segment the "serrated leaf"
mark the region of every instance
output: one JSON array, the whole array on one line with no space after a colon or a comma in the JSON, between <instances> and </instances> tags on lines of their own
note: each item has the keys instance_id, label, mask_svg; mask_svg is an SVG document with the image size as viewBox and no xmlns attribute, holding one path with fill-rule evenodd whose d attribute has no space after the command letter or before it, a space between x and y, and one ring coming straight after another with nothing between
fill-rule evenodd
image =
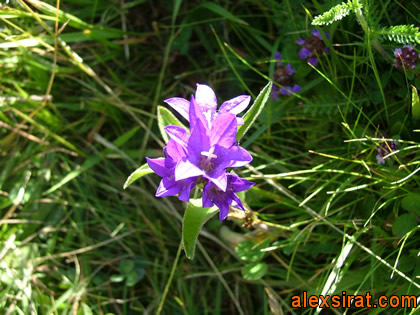
<instances>
[{"instance_id":1,"label":"serrated leaf","mask_svg":"<svg viewBox=\"0 0 420 315\"><path fill-rule=\"evenodd\" d=\"M244 124L238 127L237 138L238 142L242 138L252 125L255 121L262 111L265 105L271 94L272 82L270 81L261 91L250 108L246 113L243 118L244 120Z\"/></svg>"},{"instance_id":2,"label":"serrated leaf","mask_svg":"<svg viewBox=\"0 0 420 315\"><path fill-rule=\"evenodd\" d=\"M397 237L400 238L417 226L417 220L415 215L410 213L408 214L404 214L399 216L395 221L392 227L392 234Z\"/></svg>"},{"instance_id":3,"label":"serrated leaf","mask_svg":"<svg viewBox=\"0 0 420 315\"><path fill-rule=\"evenodd\" d=\"M266 274L268 267L266 263L252 263L244 266L241 271L243 278L247 280L258 280L260 279Z\"/></svg>"},{"instance_id":4,"label":"serrated leaf","mask_svg":"<svg viewBox=\"0 0 420 315\"><path fill-rule=\"evenodd\" d=\"M146 163L137 169L132 173L130 175L127 179L123 186L123 189L125 189L134 182L138 179L145 175L153 173L153 170L149 167L147 163Z\"/></svg>"},{"instance_id":5,"label":"serrated leaf","mask_svg":"<svg viewBox=\"0 0 420 315\"><path fill-rule=\"evenodd\" d=\"M158 114L158 123L159 129L163 138L166 144L169 140L169 137L164 128L169 125L175 125L180 126L188 130L182 122L170 111L166 108L162 106L158 106L157 110Z\"/></svg>"},{"instance_id":6,"label":"serrated leaf","mask_svg":"<svg viewBox=\"0 0 420 315\"><path fill-rule=\"evenodd\" d=\"M201 199L191 199L185 211L183 222L182 238L184 250L186 255L188 259L193 259L198 235L203 225L213 216L220 210L217 207L203 208Z\"/></svg>"},{"instance_id":7,"label":"serrated leaf","mask_svg":"<svg viewBox=\"0 0 420 315\"><path fill-rule=\"evenodd\" d=\"M412 115L414 119L419 120L420 120L420 100L418 95L417 90L413 85L412 88Z\"/></svg>"},{"instance_id":8,"label":"serrated leaf","mask_svg":"<svg viewBox=\"0 0 420 315\"><path fill-rule=\"evenodd\" d=\"M340 20L349 14L352 8L352 2L348 0L348 3L345 3L339 4L333 7L329 10L320 15L315 17L312 22L312 25L327 25L339 20Z\"/></svg>"}]
</instances>

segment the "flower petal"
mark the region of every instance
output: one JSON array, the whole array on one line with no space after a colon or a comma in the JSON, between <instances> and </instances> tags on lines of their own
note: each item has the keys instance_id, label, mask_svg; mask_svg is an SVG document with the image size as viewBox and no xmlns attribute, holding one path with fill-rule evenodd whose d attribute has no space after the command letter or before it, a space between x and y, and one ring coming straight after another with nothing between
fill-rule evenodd
<instances>
[{"instance_id":1,"label":"flower petal","mask_svg":"<svg viewBox=\"0 0 420 315\"><path fill-rule=\"evenodd\" d=\"M300 45L304 45L305 44L305 40L301 38L300 37L297 41L296 39L296 43Z\"/></svg>"},{"instance_id":2,"label":"flower petal","mask_svg":"<svg viewBox=\"0 0 420 315\"><path fill-rule=\"evenodd\" d=\"M241 167L246 165L250 163L253 159L250 153L243 148L238 146L232 146L228 152L228 156L231 161L231 162L228 167Z\"/></svg>"},{"instance_id":3,"label":"flower petal","mask_svg":"<svg viewBox=\"0 0 420 315\"><path fill-rule=\"evenodd\" d=\"M211 186L213 185L210 181L204 186L202 196L202 206L205 207L212 207L213 205L211 194Z\"/></svg>"},{"instance_id":4,"label":"flower petal","mask_svg":"<svg viewBox=\"0 0 420 315\"><path fill-rule=\"evenodd\" d=\"M308 58L308 63L309 63L315 67L316 66L318 62L318 58L314 56L315 57L312 57Z\"/></svg>"},{"instance_id":5,"label":"flower petal","mask_svg":"<svg viewBox=\"0 0 420 315\"><path fill-rule=\"evenodd\" d=\"M179 193L180 189L180 186L176 184L176 182L167 178L163 178L160 183L155 195L156 197L160 197L173 196Z\"/></svg>"},{"instance_id":6,"label":"flower petal","mask_svg":"<svg viewBox=\"0 0 420 315\"><path fill-rule=\"evenodd\" d=\"M210 177L207 175L205 175L206 178L214 184L221 190L224 192L226 192L227 182L227 176L226 172L223 172L220 176L216 177Z\"/></svg>"},{"instance_id":7,"label":"flower petal","mask_svg":"<svg viewBox=\"0 0 420 315\"><path fill-rule=\"evenodd\" d=\"M202 112L210 122L214 120L217 108L217 99L215 94L212 88L206 85L201 84L197 84L197 90L196 88L195 98L197 103L200 107Z\"/></svg>"},{"instance_id":8,"label":"flower petal","mask_svg":"<svg viewBox=\"0 0 420 315\"><path fill-rule=\"evenodd\" d=\"M170 139L164 150L165 154L165 156L169 156L169 158L176 162L177 162L184 157L186 157L186 155L185 151L182 146L172 139Z\"/></svg>"},{"instance_id":9,"label":"flower petal","mask_svg":"<svg viewBox=\"0 0 420 315\"><path fill-rule=\"evenodd\" d=\"M211 130L210 139L210 146L212 147L216 145L216 144L222 147L227 148L231 147L236 141L237 128L236 115L229 113L224 113L217 116L216 120L213 122Z\"/></svg>"},{"instance_id":10,"label":"flower petal","mask_svg":"<svg viewBox=\"0 0 420 315\"><path fill-rule=\"evenodd\" d=\"M199 168L188 160L184 159L186 160L183 160L179 161L175 168L175 180L177 181L197 176L204 175L204 171Z\"/></svg>"},{"instance_id":11,"label":"flower petal","mask_svg":"<svg viewBox=\"0 0 420 315\"><path fill-rule=\"evenodd\" d=\"M216 206L220 209L219 216L219 220L222 221L226 218L229 212L229 204L225 203L226 202L215 201Z\"/></svg>"},{"instance_id":12,"label":"flower petal","mask_svg":"<svg viewBox=\"0 0 420 315\"><path fill-rule=\"evenodd\" d=\"M190 102L187 100L183 98L178 97L175 97L164 100L164 102L165 102L178 112L178 113L188 121L189 119L189 112Z\"/></svg>"},{"instance_id":13,"label":"flower petal","mask_svg":"<svg viewBox=\"0 0 420 315\"><path fill-rule=\"evenodd\" d=\"M191 134L192 134L196 126L197 122L201 122L202 126L203 126L208 129L209 129L209 120L203 115L202 110L200 106L196 101L194 97L192 96L190 104L189 114L190 130Z\"/></svg>"},{"instance_id":14,"label":"flower petal","mask_svg":"<svg viewBox=\"0 0 420 315\"><path fill-rule=\"evenodd\" d=\"M248 107L251 97L248 95L241 95L234 98L224 102L221 106L219 110L219 115L223 113L227 113L228 112L236 115L240 113Z\"/></svg>"},{"instance_id":15,"label":"flower petal","mask_svg":"<svg viewBox=\"0 0 420 315\"><path fill-rule=\"evenodd\" d=\"M312 52L308 49L304 47L305 48L303 48L299 51L299 55L300 59L305 59L311 56L312 54Z\"/></svg>"},{"instance_id":16,"label":"flower petal","mask_svg":"<svg viewBox=\"0 0 420 315\"><path fill-rule=\"evenodd\" d=\"M282 60L282 57L280 52L276 52L274 55L274 59L280 61Z\"/></svg>"},{"instance_id":17,"label":"flower petal","mask_svg":"<svg viewBox=\"0 0 420 315\"><path fill-rule=\"evenodd\" d=\"M151 159L147 157L146 156L146 160L149 166L155 173L161 177L165 177L169 175L171 172L171 170L166 167L165 164L165 159L163 158Z\"/></svg>"},{"instance_id":18,"label":"flower petal","mask_svg":"<svg viewBox=\"0 0 420 315\"><path fill-rule=\"evenodd\" d=\"M232 189L233 192L240 192L248 189L255 185L255 183L239 177L237 175L233 174L229 174L228 176L229 185Z\"/></svg>"},{"instance_id":19,"label":"flower petal","mask_svg":"<svg viewBox=\"0 0 420 315\"><path fill-rule=\"evenodd\" d=\"M194 179L187 179L183 185L180 193L179 194L178 199L182 201L188 202L190 198L190 193L191 189L195 186L196 182L196 180Z\"/></svg>"},{"instance_id":20,"label":"flower petal","mask_svg":"<svg viewBox=\"0 0 420 315\"><path fill-rule=\"evenodd\" d=\"M182 146L186 148L188 143L189 135L187 131L183 128L179 126L173 125L169 125L164 128L170 137L172 139L178 143Z\"/></svg>"},{"instance_id":21,"label":"flower petal","mask_svg":"<svg viewBox=\"0 0 420 315\"><path fill-rule=\"evenodd\" d=\"M231 204L234 205L242 209L243 210L245 210L242 203L240 199L236 194L232 194L232 197L234 202ZM234 204L235 203L237 204Z\"/></svg>"}]
</instances>

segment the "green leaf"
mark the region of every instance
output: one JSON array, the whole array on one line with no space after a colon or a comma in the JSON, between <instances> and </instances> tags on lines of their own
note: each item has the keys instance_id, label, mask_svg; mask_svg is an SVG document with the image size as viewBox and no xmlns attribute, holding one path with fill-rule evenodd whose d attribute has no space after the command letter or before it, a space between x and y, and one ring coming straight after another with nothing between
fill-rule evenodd
<instances>
[{"instance_id":1,"label":"green leaf","mask_svg":"<svg viewBox=\"0 0 420 315\"><path fill-rule=\"evenodd\" d=\"M133 270L127 274L126 277L126 284L128 287L132 287L133 286L137 283L139 279L138 280L138 275L136 271L134 270Z\"/></svg>"},{"instance_id":2,"label":"green leaf","mask_svg":"<svg viewBox=\"0 0 420 315\"><path fill-rule=\"evenodd\" d=\"M417 90L413 85L412 87L412 115L414 119L419 120L420 120L420 102Z\"/></svg>"},{"instance_id":3,"label":"green leaf","mask_svg":"<svg viewBox=\"0 0 420 315\"><path fill-rule=\"evenodd\" d=\"M184 250L186 255L188 259L193 259L195 251L196 242L200 231L203 225L214 215L220 210L217 207L203 208L201 199L191 199L187 207L184 215L183 224L183 240L182 238Z\"/></svg>"},{"instance_id":4,"label":"green leaf","mask_svg":"<svg viewBox=\"0 0 420 315\"><path fill-rule=\"evenodd\" d=\"M251 263L244 266L241 271L243 278L247 280L258 280L262 278L266 273L268 268L266 263Z\"/></svg>"},{"instance_id":5,"label":"green leaf","mask_svg":"<svg viewBox=\"0 0 420 315\"><path fill-rule=\"evenodd\" d=\"M259 94L255 100L253 104L243 117L244 121L244 124L238 127L237 139L238 141L242 138L252 125L255 121L262 111L265 105L271 94L272 82L270 81L262 90Z\"/></svg>"},{"instance_id":6,"label":"green leaf","mask_svg":"<svg viewBox=\"0 0 420 315\"><path fill-rule=\"evenodd\" d=\"M153 173L153 170L149 167L147 163L146 163L137 169L132 173L130 175L127 179L123 186L124 190L125 189L134 182L145 175Z\"/></svg>"},{"instance_id":7,"label":"green leaf","mask_svg":"<svg viewBox=\"0 0 420 315\"><path fill-rule=\"evenodd\" d=\"M333 7L328 11L320 15L315 17L312 22L312 25L327 25L339 20L340 20L346 16L351 12L353 5L351 1L348 1L348 3L344 3L337 5Z\"/></svg>"},{"instance_id":8,"label":"green leaf","mask_svg":"<svg viewBox=\"0 0 420 315\"><path fill-rule=\"evenodd\" d=\"M410 212L414 212L420 215L420 194L412 193L410 193L402 199L401 204L402 208Z\"/></svg>"},{"instance_id":9,"label":"green leaf","mask_svg":"<svg viewBox=\"0 0 420 315\"><path fill-rule=\"evenodd\" d=\"M127 276L130 273L134 270L134 261L132 260L122 260L119 265L119 269L120 273Z\"/></svg>"},{"instance_id":10,"label":"green leaf","mask_svg":"<svg viewBox=\"0 0 420 315\"><path fill-rule=\"evenodd\" d=\"M392 230L393 235L400 238L413 229L417 226L417 220L415 215L410 213L411 214L404 214L399 216L395 221L393 225Z\"/></svg>"},{"instance_id":11,"label":"green leaf","mask_svg":"<svg viewBox=\"0 0 420 315\"><path fill-rule=\"evenodd\" d=\"M166 144L169 140L169 137L164 129L166 126L171 125L176 125L184 128L188 130L182 122L170 111L166 108L162 106L158 106L157 113L158 111L158 125L162 136Z\"/></svg>"},{"instance_id":12,"label":"green leaf","mask_svg":"<svg viewBox=\"0 0 420 315\"><path fill-rule=\"evenodd\" d=\"M240 259L244 261L255 262L259 261L264 255L264 252L260 252L262 247L260 243L260 246L252 242L253 241L246 240L238 244L235 249L236 252L240 258Z\"/></svg>"}]
</instances>

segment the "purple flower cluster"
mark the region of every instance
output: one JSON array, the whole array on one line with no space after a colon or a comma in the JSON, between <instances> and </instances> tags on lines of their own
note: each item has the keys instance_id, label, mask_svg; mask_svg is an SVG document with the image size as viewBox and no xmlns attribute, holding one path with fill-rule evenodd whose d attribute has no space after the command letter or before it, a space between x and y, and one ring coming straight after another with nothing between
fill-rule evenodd
<instances>
[{"instance_id":1,"label":"purple flower cluster","mask_svg":"<svg viewBox=\"0 0 420 315\"><path fill-rule=\"evenodd\" d=\"M274 81L283 86L282 88L278 88L278 87L274 85L272 91L272 95L273 99L278 100L279 93L285 95L292 95L292 93L296 93L302 89L298 84L294 84L293 75L296 71L296 70L292 68L290 64L284 66L282 62L282 58L281 53L277 52L274 57L278 61L276 70L273 77Z\"/></svg>"},{"instance_id":2,"label":"purple flower cluster","mask_svg":"<svg viewBox=\"0 0 420 315\"><path fill-rule=\"evenodd\" d=\"M380 142L380 146L377 146L376 149L378 152L377 157L376 155L377 163L380 164L384 164L385 162L384 157L394 151L398 148L398 146L397 142L393 141L388 142L386 141L381 143Z\"/></svg>"},{"instance_id":3,"label":"purple flower cluster","mask_svg":"<svg viewBox=\"0 0 420 315\"><path fill-rule=\"evenodd\" d=\"M235 116L241 112L249 105L250 96L242 95L224 102L217 111L217 101L215 93L209 86L197 84L196 95L190 101L177 97L171 98L164 101L190 122L190 131L176 125L169 125L164 128L170 138L164 150L164 158L152 159L146 157L149 167L162 178L156 194L157 197L172 196L177 195L180 200L189 201L191 190L198 184L204 184L202 198L204 207L210 207L216 205L220 210L219 217L221 221L228 215L230 206L236 206L244 210L242 203L236 193L251 188L254 183L227 172L227 168L235 168L244 166L252 162L252 156L236 143L237 126L243 123L243 119Z\"/></svg>"},{"instance_id":4,"label":"purple flower cluster","mask_svg":"<svg viewBox=\"0 0 420 315\"><path fill-rule=\"evenodd\" d=\"M314 29L311 35L304 39L301 38L296 41L297 44L303 46L299 53L299 57L302 59L308 59L308 61L311 65L316 66L318 62L318 56L328 52L329 51L324 42L320 33L317 29ZM329 39L329 33L324 32L325 36Z\"/></svg>"},{"instance_id":5,"label":"purple flower cluster","mask_svg":"<svg viewBox=\"0 0 420 315\"><path fill-rule=\"evenodd\" d=\"M405 45L401 48L398 48L394 50L395 61L394 66L399 69L401 69L404 67L407 71L411 69L415 69L416 67L416 63L418 59L418 54L414 49L412 46Z\"/></svg>"}]
</instances>

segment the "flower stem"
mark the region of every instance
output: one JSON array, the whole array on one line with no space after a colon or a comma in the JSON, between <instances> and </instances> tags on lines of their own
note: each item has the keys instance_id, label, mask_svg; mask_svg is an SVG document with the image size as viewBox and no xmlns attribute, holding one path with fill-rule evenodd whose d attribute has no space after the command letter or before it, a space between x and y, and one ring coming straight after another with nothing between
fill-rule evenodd
<instances>
[{"instance_id":1,"label":"flower stem","mask_svg":"<svg viewBox=\"0 0 420 315\"><path fill-rule=\"evenodd\" d=\"M175 260L173 264L171 272L169 278L167 282L163 293L156 313L158 315L161 313L167 294L170 286L176 269L180 256L182 248L182 240L181 240L179 245Z\"/></svg>"}]
</instances>

